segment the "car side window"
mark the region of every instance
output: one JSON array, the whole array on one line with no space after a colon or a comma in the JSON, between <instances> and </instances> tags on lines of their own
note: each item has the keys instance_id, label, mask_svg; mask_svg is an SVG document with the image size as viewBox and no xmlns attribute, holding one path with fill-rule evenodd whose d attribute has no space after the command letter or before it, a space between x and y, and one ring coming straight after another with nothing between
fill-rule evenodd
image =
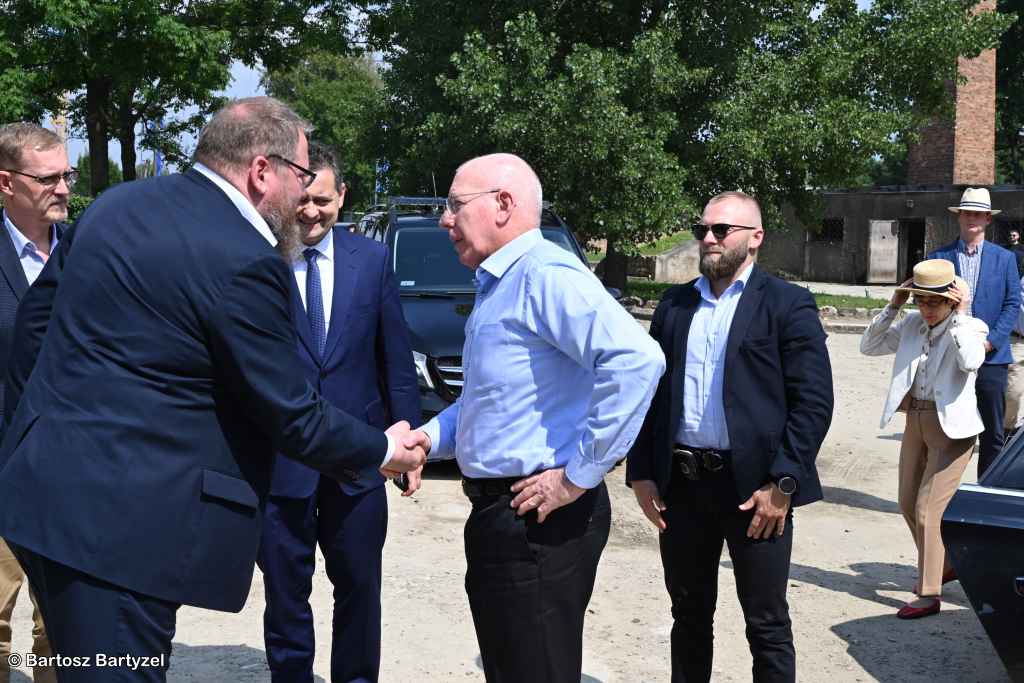
<instances>
[{"instance_id":1,"label":"car side window","mask_svg":"<svg viewBox=\"0 0 1024 683\"><path fill-rule=\"evenodd\" d=\"M988 470L980 483L986 486L1024 491L1024 433L1017 436L1007 444L1004 450Z\"/></svg>"}]
</instances>

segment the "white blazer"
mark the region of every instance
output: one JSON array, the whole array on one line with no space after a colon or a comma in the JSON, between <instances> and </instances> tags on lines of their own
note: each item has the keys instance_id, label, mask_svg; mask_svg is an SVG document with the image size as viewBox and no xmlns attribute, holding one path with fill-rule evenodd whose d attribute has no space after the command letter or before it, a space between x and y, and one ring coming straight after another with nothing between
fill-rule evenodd
<instances>
[{"instance_id":1,"label":"white blazer","mask_svg":"<svg viewBox=\"0 0 1024 683\"><path fill-rule=\"evenodd\" d=\"M948 329L934 344L929 362L940 363L935 374L934 397L939 421L944 433L951 439L960 439L975 436L985 430L976 402L975 386L977 371L984 362L986 353L984 345L989 329L983 321L954 311ZM910 391L925 347L928 329L919 312L911 311L900 321L894 324L895 310L888 306L875 318L862 336L860 350L864 355L877 356L896 353L892 379L880 426L885 427Z\"/></svg>"}]
</instances>

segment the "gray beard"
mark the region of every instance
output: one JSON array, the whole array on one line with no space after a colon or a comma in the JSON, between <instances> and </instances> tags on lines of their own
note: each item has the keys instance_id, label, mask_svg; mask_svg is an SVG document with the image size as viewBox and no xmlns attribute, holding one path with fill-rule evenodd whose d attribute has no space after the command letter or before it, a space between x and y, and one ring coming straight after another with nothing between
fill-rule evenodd
<instances>
[{"instance_id":1,"label":"gray beard","mask_svg":"<svg viewBox=\"0 0 1024 683\"><path fill-rule=\"evenodd\" d=\"M276 207L265 213L261 214L277 241L276 249L286 261L290 263L298 258L302 250L301 229L293 213L286 219Z\"/></svg>"},{"instance_id":2,"label":"gray beard","mask_svg":"<svg viewBox=\"0 0 1024 683\"><path fill-rule=\"evenodd\" d=\"M699 270L704 277L711 281L715 281L732 278L748 256L748 239L742 243L721 253L718 259L714 259L712 254L702 254L700 259Z\"/></svg>"}]
</instances>

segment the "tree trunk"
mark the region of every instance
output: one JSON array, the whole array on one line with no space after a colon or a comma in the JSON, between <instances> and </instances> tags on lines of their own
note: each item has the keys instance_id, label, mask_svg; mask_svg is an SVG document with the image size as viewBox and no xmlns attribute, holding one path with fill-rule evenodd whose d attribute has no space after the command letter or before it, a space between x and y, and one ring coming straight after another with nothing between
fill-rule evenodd
<instances>
[{"instance_id":1,"label":"tree trunk","mask_svg":"<svg viewBox=\"0 0 1024 683\"><path fill-rule=\"evenodd\" d=\"M109 172L108 142L110 137L109 124L107 118L106 109L111 93L111 82L107 79L89 80L86 86L86 124L89 148L91 179L90 193L94 197L109 186Z\"/></svg>"},{"instance_id":2,"label":"tree trunk","mask_svg":"<svg viewBox=\"0 0 1024 683\"><path fill-rule=\"evenodd\" d=\"M135 146L136 142L136 137L134 129L134 121L130 122L125 122L122 114L122 122L119 134L119 139L121 147L121 161L123 180L128 181L135 180L137 176L136 171L136 162L137 158Z\"/></svg>"},{"instance_id":3,"label":"tree trunk","mask_svg":"<svg viewBox=\"0 0 1024 683\"><path fill-rule=\"evenodd\" d=\"M603 279L603 283L608 287L614 287L624 291L627 283L628 267L628 260L625 254L619 252L613 239L607 239L606 256L604 260Z\"/></svg>"}]
</instances>

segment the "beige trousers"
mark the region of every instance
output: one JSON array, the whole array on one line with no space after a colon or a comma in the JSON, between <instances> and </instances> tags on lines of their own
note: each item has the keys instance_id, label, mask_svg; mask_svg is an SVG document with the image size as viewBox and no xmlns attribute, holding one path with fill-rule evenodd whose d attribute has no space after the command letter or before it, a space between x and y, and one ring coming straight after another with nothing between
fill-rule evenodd
<instances>
[{"instance_id":1,"label":"beige trousers","mask_svg":"<svg viewBox=\"0 0 1024 683\"><path fill-rule=\"evenodd\" d=\"M975 438L952 440L942 431L936 411L932 409L909 409L900 451L899 474L899 506L914 538L918 550L919 592L920 597L936 597L941 595L945 550L940 533L940 526L943 513L956 490L970 459Z\"/></svg>"},{"instance_id":2,"label":"beige trousers","mask_svg":"<svg viewBox=\"0 0 1024 683\"><path fill-rule=\"evenodd\" d=\"M1024 383L1024 343L1021 338L1014 335L1011 339L1011 350L1015 362L1008 365L1008 383L1006 393L1006 403L1004 419L1004 429L1011 430L1020 426L1024 421Z\"/></svg>"},{"instance_id":3,"label":"beige trousers","mask_svg":"<svg viewBox=\"0 0 1024 683\"><path fill-rule=\"evenodd\" d=\"M10 668L7 656L11 653L11 641L12 637L11 620L18 593L25 580L25 576L19 563L4 540L0 537L0 683L8 683L10 679ZM33 654L42 657L48 657L52 654L50 644L44 628L43 621L33 594L29 589L29 596L33 603ZM56 675L53 667L36 667L33 671L33 680L37 683L56 683Z\"/></svg>"}]
</instances>

